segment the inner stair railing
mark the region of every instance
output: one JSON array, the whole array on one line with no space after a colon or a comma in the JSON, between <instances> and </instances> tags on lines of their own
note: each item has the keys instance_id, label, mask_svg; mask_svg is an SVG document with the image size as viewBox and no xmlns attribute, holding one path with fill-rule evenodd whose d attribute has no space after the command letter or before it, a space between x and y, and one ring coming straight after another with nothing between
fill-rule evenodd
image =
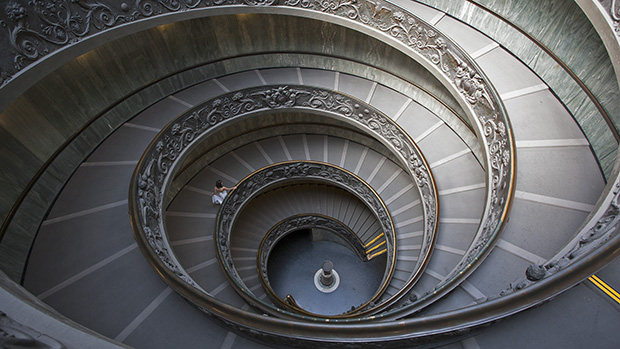
<instances>
[{"instance_id":1,"label":"inner stair railing","mask_svg":"<svg viewBox=\"0 0 620 349\"><path fill-rule=\"evenodd\" d=\"M214 235L217 256L233 288L248 302L266 313L278 316L292 315L256 297L238 273L235 266L234 257L231 252L231 242L234 232L234 223L245 207L257 196L281 186L289 185L296 182L306 183L311 182L318 182L339 187L354 195L366 205L376 217L386 235L387 249L388 256L384 275L379 287L374 296L356 310L369 307L382 295L390 281L394 270L396 255L396 242L394 225L385 205L377 193L367 184L354 174L330 164L312 161L289 161L268 166L249 175L237 184L235 189L226 197L216 217ZM266 260L268 253L261 254L260 246L257 254L259 273L263 280L267 280L267 265ZM266 233L265 237L270 245L290 231L280 229L274 234ZM299 313L319 318L324 316L316 314L311 314L298 307L292 307ZM329 317L334 318L351 315L349 313L342 315Z\"/></svg>"}]
</instances>

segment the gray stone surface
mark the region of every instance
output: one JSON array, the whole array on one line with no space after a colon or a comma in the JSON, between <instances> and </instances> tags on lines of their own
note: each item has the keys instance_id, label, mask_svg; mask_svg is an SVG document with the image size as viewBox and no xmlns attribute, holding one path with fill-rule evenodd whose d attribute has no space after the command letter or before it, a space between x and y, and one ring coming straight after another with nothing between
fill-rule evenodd
<instances>
[{"instance_id":1,"label":"gray stone surface","mask_svg":"<svg viewBox=\"0 0 620 349\"><path fill-rule=\"evenodd\" d=\"M52 219L57 218L71 214L75 214L88 209L94 209L104 205L113 204L127 199L127 195L129 188L129 181L134 170L134 165L122 165L118 166L82 166L75 172L70 181L65 187L62 194L58 197L56 205L51 209L47 219Z\"/></svg>"},{"instance_id":2,"label":"gray stone surface","mask_svg":"<svg viewBox=\"0 0 620 349\"><path fill-rule=\"evenodd\" d=\"M135 249L130 253L124 256L91 274L84 277L45 299L45 302L71 319L97 332L109 337L114 338L162 292L166 286L151 269L144 259L139 249ZM104 292L99 292L103 282L106 286Z\"/></svg>"},{"instance_id":3,"label":"gray stone surface","mask_svg":"<svg viewBox=\"0 0 620 349\"><path fill-rule=\"evenodd\" d=\"M485 173L481 166L476 160L470 152L455 159L432 168L433 175L437 178L437 186L439 191L455 189L463 187L481 184L485 184Z\"/></svg>"},{"instance_id":4,"label":"gray stone surface","mask_svg":"<svg viewBox=\"0 0 620 349\"><path fill-rule=\"evenodd\" d=\"M543 83L531 70L512 57L510 53L501 48L497 48L482 56L476 60L494 86L500 94L516 91L526 88L539 85Z\"/></svg>"},{"instance_id":5,"label":"gray stone surface","mask_svg":"<svg viewBox=\"0 0 620 349\"><path fill-rule=\"evenodd\" d=\"M517 280L525 277L525 271L531 262L519 256L510 253L496 247L491 254L487 257L485 261L467 280L486 296L492 296L499 295L500 292L509 288L511 283Z\"/></svg>"},{"instance_id":6,"label":"gray stone surface","mask_svg":"<svg viewBox=\"0 0 620 349\"><path fill-rule=\"evenodd\" d=\"M13 344L20 345L25 342L16 341L11 344L11 335L20 338L24 331L33 339L29 344L35 345L46 344L50 347L61 346L67 348L82 348L87 347L110 348L125 348L121 343L117 343L77 324L64 317L30 294L26 290L10 280L4 273L0 272L0 300L2 304L2 314L8 318L10 322L3 321L2 330L6 334L3 340L3 344L8 346Z\"/></svg>"},{"instance_id":7,"label":"gray stone surface","mask_svg":"<svg viewBox=\"0 0 620 349\"><path fill-rule=\"evenodd\" d=\"M483 206L486 193L487 192L483 189L474 190L461 192L444 196L440 196L441 204L441 218L448 218L481 219L483 211Z\"/></svg>"},{"instance_id":8,"label":"gray stone surface","mask_svg":"<svg viewBox=\"0 0 620 349\"><path fill-rule=\"evenodd\" d=\"M466 250L472 241L477 228L477 224L462 224L444 223L440 222L437 238L437 244L452 248L463 250Z\"/></svg>"},{"instance_id":9,"label":"gray stone surface","mask_svg":"<svg viewBox=\"0 0 620 349\"><path fill-rule=\"evenodd\" d=\"M365 102L371 91L373 84L372 82L366 79L362 79L356 76L345 74L341 74L339 82L339 90L344 93L352 96Z\"/></svg>"},{"instance_id":10,"label":"gray stone surface","mask_svg":"<svg viewBox=\"0 0 620 349\"><path fill-rule=\"evenodd\" d=\"M519 199L514 199L510 220L505 230L502 234L502 239L533 253L543 258L550 258L556 254L571 238L586 218L587 213L564 208L526 201ZM541 244L538 240L531 237L536 236L545 241ZM519 223L513 224L513 221Z\"/></svg>"},{"instance_id":11,"label":"gray stone surface","mask_svg":"<svg viewBox=\"0 0 620 349\"><path fill-rule=\"evenodd\" d=\"M134 243L131 229L127 216L127 204L118 207L70 220L42 226L37 236L37 242L32 250L24 283L25 287L34 294L38 295L82 272L97 263L106 259L112 254L122 250Z\"/></svg>"},{"instance_id":12,"label":"gray stone surface","mask_svg":"<svg viewBox=\"0 0 620 349\"><path fill-rule=\"evenodd\" d=\"M136 348L164 348L177 347L194 348L216 346L223 342L228 331L220 327L206 317L198 310L189 304L176 294L171 293L160 306L155 309L151 315L144 320L142 324L127 337L126 343ZM180 339L178 333L186 333ZM160 326L163 322L167 326Z\"/></svg>"},{"instance_id":13,"label":"gray stone surface","mask_svg":"<svg viewBox=\"0 0 620 349\"><path fill-rule=\"evenodd\" d=\"M440 31L457 42L461 48L471 55L484 48L495 43L489 37L476 30L474 30L464 23L450 16L443 16L436 26Z\"/></svg>"},{"instance_id":14,"label":"gray stone surface","mask_svg":"<svg viewBox=\"0 0 620 349\"><path fill-rule=\"evenodd\" d=\"M150 143L152 139L156 136L157 132L149 130L145 130L127 126L123 126L107 139L109 140L102 145L86 160L89 162L124 161L135 161L139 160L143 152L142 150Z\"/></svg>"},{"instance_id":15,"label":"gray stone surface","mask_svg":"<svg viewBox=\"0 0 620 349\"><path fill-rule=\"evenodd\" d=\"M387 115L392 118L394 118L408 99L406 96L396 92L383 86L380 85L376 87L371 99L370 104L379 109L383 113Z\"/></svg>"},{"instance_id":16,"label":"gray stone surface","mask_svg":"<svg viewBox=\"0 0 620 349\"><path fill-rule=\"evenodd\" d=\"M616 348L618 338L615 334L616 329L615 325L620 319L620 313L588 288L581 284L568 290L557 297L552 301L537 308L529 310L497 324L486 331L475 336L475 340L481 348L492 348L496 347L509 348L537 347L560 348L582 348L594 345L600 348Z\"/></svg>"},{"instance_id":17,"label":"gray stone surface","mask_svg":"<svg viewBox=\"0 0 620 349\"><path fill-rule=\"evenodd\" d=\"M518 149L517 153L519 164L517 176L517 190L583 203L595 204L605 184L601 176L601 173L588 147L559 147L542 150L538 149Z\"/></svg>"},{"instance_id":18,"label":"gray stone surface","mask_svg":"<svg viewBox=\"0 0 620 349\"><path fill-rule=\"evenodd\" d=\"M508 112L514 132L516 141L525 140L564 139L584 139L583 133L576 123L564 122L573 118L566 109L550 91L542 91L503 101Z\"/></svg>"},{"instance_id":19,"label":"gray stone surface","mask_svg":"<svg viewBox=\"0 0 620 349\"><path fill-rule=\"evenodd\" d=\"M429 164L453 155L458 152L467 149L467 147L446 125L442 125L426 137L417 143ZM440 147L436 145L441 145Z\"/></svg>"}]
</instances>

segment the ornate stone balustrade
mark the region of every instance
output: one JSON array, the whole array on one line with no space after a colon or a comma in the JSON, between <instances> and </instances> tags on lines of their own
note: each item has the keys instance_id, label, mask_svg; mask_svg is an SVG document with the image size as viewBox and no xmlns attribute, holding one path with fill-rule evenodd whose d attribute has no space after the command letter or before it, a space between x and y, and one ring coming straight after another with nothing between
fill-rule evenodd
<instances>
[{"instance_id":1,"label":"ornate stone balustrade","mask_svg":"<svg viewBox=\"0 0 620 349\"><path fill-rule=\"evenodd\" d=\"M339 237L348 244L350 249L355 252L362 261L368 261L364 248L364 244L354 232L341 222L325 216L314 214L300 214L286 219L275 225L265 236L261 242L258 251L257 265L260 272L260 281L269 296L276 305L283 308L288 308L294 311L300 310L292 305L287 295L286 300L281 299L273 290L269 281L268 271L269 265L269 257L275 246L280 240L289 234L304 229L319 229L331 232Z\"/></svg>"}]
</instances>

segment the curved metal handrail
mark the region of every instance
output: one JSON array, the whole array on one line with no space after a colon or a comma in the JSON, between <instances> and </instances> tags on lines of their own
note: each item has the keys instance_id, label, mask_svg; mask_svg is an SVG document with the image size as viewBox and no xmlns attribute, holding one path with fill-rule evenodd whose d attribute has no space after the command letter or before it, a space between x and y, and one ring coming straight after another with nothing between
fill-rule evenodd
<instances>
[{"instance_id":1,"label":"curved metal handrail","mask_svg":"<svg viewBox=\"0 0 620 349\"><path fill-rule=\"evenodd\" d=\"M437 193L431 173L425 160L416 145L395 123L372 107L351 97L328 90L303 86L261 86L223 95L193 109L168 125L151 144L139 163L133 178L130 200L133 225L137 233L146 235L150 245L160 257L162 264L188 283L194 283L176 260L165 237L165 227L162 211L162 200L177 166L185 154L202 139L218 129L220 125L232 119L248 117L248 115L267 112L272 110L299 109L312 113L321 112L341 119L376 137L399 157L415 180L424 206L424 240L415 275L421 275L421 267L425 265L432 250L432 243L435 239L437 224ZM405 290L380 305L386 307L404 295ZM412 277L406 287L412 287L414 281Z\"/></svg>"},{"instance_id":2,"label":"curved metal handrail","mask_svg":"<svg viewBox=\"0 0 620 349\"><path fill-rule=\"evenodd\" d=\"M504 224L512 199L514 179L514 141L503 104L479 67L455 44L418 18L387 2L372 3L380 6L381 12L377 13L374 6L367 2L359 2L328 0L317 3L295 0L289 0L280 5L322 12L348 21L351 27L360 26L369 30L382 32L404 46L403 51L417 57L442 80L461 97L464 108L470 113L485 151L488 190L480 226L470 247L462 259L447 278L415 304L428 304L446 294L472 273L490 252ZM435 185L428 185L432 178L424 159L406 134L388 118L370 108L363 107L359 101L317 90L309 94L283 90L269 92L262 95L276 108L287 104L294 105L300 96L307 97L306 107L328 110L339 114L344 120L361 125L382 139L387 140L386 144L392 148L413 176L421 193L425 217L425 231L436 231L438 202ZM422 247L423 255L429 257L435 234L426 233ZM428 258L422 258L417 265L408 287L418 278L428 262ZM237 104L243 105L245 96L236 93ZM254 102L250 97L250 105Z\"/></svg>"},{"instance_id":3,"label":"curved metal handrail","mask_svg":"<svg viewBox=\"0 0 620 349\"><path fill-rule=\"evenodd\" d=\"M327 230L335 234L341 238L348 244L350 248L362 261L366 262L369 260L364 249L364 245L358 236L348 227L343 223L330 217L314 213L312 214L299 214L285 219L276 224L273 228L268 231L259 245L257 256L257 267L259 274L259 279L267 294L276 305L283 308L287 308L309 316L318 316L299 307L290 294L283 299L278 296L273 289L269 280L268 272L269 264L269 257L276 244L288 235L302 229L317 228ZM345 313L351 313L356 311L364 305L347 312Z\"/></svg>"},{"instance_id":4,"label":"curved metal handrail","mask_svg":"<svg viewBox=\"0 0 620 349\"><path fill-rule=\"evenodd\" d=\"M513 197L515 177L515 143L507 113L499 96L482 70L473 59L447 37L421 19L399 7L386 1L373 2L342 0L326 0L315 2L304 0L285 0L286 5L327 13L362 25L385 34L406 47L409 53L417 55L427 67L436 72L435 76L444 80L462 100L464 109L469 112L485 152L485 159L487 195L481 222L471 245L455 268L433 289L417 300L391 312L390 317L403 316L435 301L456 287L477 268L491 251L506 221Z\"/></svg>"},{"instance_id":5,"label":"curved metal handrail","mask_svg":"<svg viewBox=\"0 0 620 349\"><path fill-rule=\"evenodd\" d=\"M367 184L354 174L331 164L312 161L288 161L268 166L249 175L237 184L235 189L225 198L215 220L214 240L218 259L234 289L251 304L265 312L275 315L283 314L282 311L256 297L236 270L234 259L231 252L231 238L234 233L234 225L237 217L254 197L280 186L296 182L317 181L339 187L354 195L364 203L375 216L385 234L388 245L388 261L381 285L371 299L359 308L367 308L372 302L380 297L386 289L394 272L396 257L396 242L394 225L387 209L378 194ZM333 316L326 316L304 312L304 315L317 318L339 318L347 315ZM266 270L261 269L258 274L266 274Z\"/></svg>"}]
</instances>

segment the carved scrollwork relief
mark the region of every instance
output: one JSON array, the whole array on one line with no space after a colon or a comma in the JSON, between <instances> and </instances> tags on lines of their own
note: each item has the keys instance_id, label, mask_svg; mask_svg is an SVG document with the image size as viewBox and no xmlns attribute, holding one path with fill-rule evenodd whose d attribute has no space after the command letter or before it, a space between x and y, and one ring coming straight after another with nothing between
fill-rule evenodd
<instances>
[{"instance_id":1,"label":"carved scrollwork relief","mask_svg":"<svg viewBox=\"0 0 620 349\"><path fill-rule=\"evenodd\" d=\"M9 44L13 58L13 67L3 66L3 70L7 71L7 76L20 70L31 63L61 47L77 42L85 37L120 24L136 19L137 12L131 15L123 14L123 10L112 5L93 1L43 0L24 2L10 1L4 8L4 16L0 20L0 25L7 30Z\"/></svg>"},{"instance_id":2,"label":"carved scrollwork relief","mask_svg":"<svg viewBox=\"0 0 620 349\"><path fill-rule=\"evenodd\" d=\"M24 1L13 0L8 2L0 12L0 26L6 30L7 37L0 37L0 44L9 50L8 54L13 60L0 62L0 71L2 75L0 87L9 81L16 73L45 56L61 48L82 40L87 37L128 22L172 12L191 10L200 7L205 7L239 3L237 0L175 0L169 1L161 0L109 1L69 0L50 0ZM274 0L246 0L246 4L256 6L272 4Z\"/></svg>"},{"instance_id":3,"label":"carved scrollwork relief","mask_svg":"<svg viewBox=\"0 0 620 349\"><path fill-rule=\"evenodd\" d=\"M613 23L614 29L619 37L620 35L620 3L616 0L612 0L610 5L609 8L609 13Z\"/></svg>"}]
</instances>

